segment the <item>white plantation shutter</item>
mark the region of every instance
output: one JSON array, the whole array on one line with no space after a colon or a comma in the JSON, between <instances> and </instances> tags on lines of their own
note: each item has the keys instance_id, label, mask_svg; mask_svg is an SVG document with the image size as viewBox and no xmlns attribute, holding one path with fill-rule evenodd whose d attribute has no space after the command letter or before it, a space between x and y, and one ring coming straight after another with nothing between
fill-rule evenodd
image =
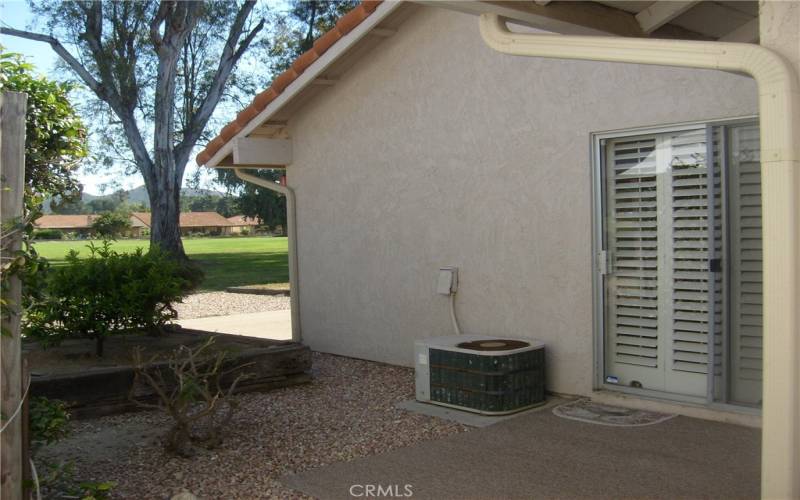
<instances>
[{"instance_id":1,"label":"white plantation shutter","mask_svg":"<svg viewBox=\"0 0 800 500\"><path fill-rule=\"evenodd\" d=\"M623 385L640 383L643 388L704 396L707 385L709 314L709 259L708 197L705 129L615 140L608 144L607 175L607 249L612 267L607 283L607 326L609 374L618 377Z\"/></svg>"},{"instance_id":2,"label":"white plantation shutter","mask_svg":"<svg viewBox=\"0 0 800 500\"><path fill-rule=\"evenodd\" d=\"M657 178L655 155L655 136L612 141L608 147L607 192L607 247L612 268L607 289L609 346L609 361L615 366L613 375L625 377L626 371L638 380L649 377L636 374L637 370L625 370L629 367L659 368L658 327L658 221ZM655 384L661 379L653 374Z\"/></svg>"},{"instance_id":3,"label":"white plantation shutter","mask_svg":"<svg viewBox=\"0 0 800 500\"><path fill-rule=\"evenodd\" d=\"M672 369L706 374L708 358L709 308L709 228L708 224L709 206L705 129L671 136L672 211L673 281Z\"/></svg>"},{"instance_id":4,"label":"white plantation shutter","mask_svg":"<svg viewBox=\"0 0 800 500\"><path fill-rule=\"evenodd\" d=\"M731 301L731 360L732 378L731 397L734 401L755 404L761 401L763 308L762 291L762 257L761 189L759 129L756 125L731 127L730 189L731 205L730 215Z\"/></svg>"},{"instance_id":5,"label":"white plantation shutter","mask_svg":"<svg viewBox=\"0 0 800 500\"><path fill-rule=\"evenodd\" d=\"M727 382L725 376L727 361L725 354L726 350L726 339L724 333L727 329L727 315L723 313L727 299L728 276L724 269L728 264L725 256L727 236L727 225L724 221L723 215L726 204L722 195L724 190L722 166L723 130L719 127L711 127L710 131L712 162L712 181L714 193L713 202L713 258L719 262L720 272L714 273L714 285L713 294L714 312L713 325L714 353L713 357L714 365L713 392L712 396L714 400L723 400L727 391Z\"/></svg>"}]
</instances>

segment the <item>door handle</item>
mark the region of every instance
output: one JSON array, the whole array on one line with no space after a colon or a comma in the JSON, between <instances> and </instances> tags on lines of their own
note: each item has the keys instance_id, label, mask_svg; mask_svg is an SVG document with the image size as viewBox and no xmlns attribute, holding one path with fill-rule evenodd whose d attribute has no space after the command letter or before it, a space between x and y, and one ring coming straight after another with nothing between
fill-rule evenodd
<instances>
[{"instance_id":1,"label":"door handle","mask_svg":"<svg viewBox=\"0 0 800 500\"><path fill-rule=\"evenodd\" d=\"M718 273L722 272L722 259L718 258L712 258L714 259L709 259L709 271L711 272Z\"/></svg>"}]
</instances>

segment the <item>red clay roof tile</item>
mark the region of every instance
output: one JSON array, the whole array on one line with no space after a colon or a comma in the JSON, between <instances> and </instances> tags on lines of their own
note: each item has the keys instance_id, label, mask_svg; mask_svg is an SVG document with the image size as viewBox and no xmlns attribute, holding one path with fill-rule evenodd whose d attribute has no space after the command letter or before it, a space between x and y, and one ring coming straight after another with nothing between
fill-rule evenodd
<instances>
[{"instance_id":1,"label":"red clay roof tile","mask_svg":"<svg viewBox=\"0 0 800 500\"><path fill-rule=\"evenodd\" d=\"M335 27L324 34L316 41L311 49L301 55L292 63L291 67L276 77L269 88L255 96L252 102L238 114L235 120L224 127L218 136L208 143L203 151L197 155L196 162L200 165L204 164L238 133L303 72L342 37L351 31L368 17L378 6L382 0L363 0L361 4L349 12L338 21Z\"/></svg>"},{"instance_id":2,"label":"red clay roof tile","mask_svg":"<svg viewBox=\"0 0 800 500\"><path fill-rule=\"evenodd\" d=\"M359 5L341 18L339 20L336 24L336 28L343 36L349 33L369 15L364 8L363 5Z\"/></svg>"},{"instance_id":3,"label":"red clay roof tile","mask_svg":"<svg viewBox=\"0 0 800 500\"><path fill-rule=\"evenodd\" d=\"M212 154L208 148L208 145L205 150L198 154L196 158L196 162L198 165L202 165L209 161L211 158Z\"/></svg>"},{"instance_id":4,"label":"red clay roof tile","mask_svg":"<svg viewBox=\"0 0 800 500\"><path fill-rule=\"evenodd\" d=\"M300 74L315 61L320 57L313 48L300 55L293 63L291 67L296 73Z\"/></svg>"},{"instance_id":5,"label":"red clay roof tile","mask_svg":"<svg viewBox=\"0 0 800 500\"><path fill-rule=\"evenodd\" d=\"M313 50L319 54L321 54L325 52L342 37L342 36L336 28L330 30L316 40L313 46Z\"/></svg>"},{"instance_id":6,"label":"red clay roof tile","mask_svg":"<svg viewBox=\"0 0 800 500\"><path fill-rule=\"evenodd\" d=\"M259 111L253 105L245 107L241 112L237 113L236 122L243 127L258 115Z\"/></svg>"},{"instance_id":7,"label":"red clay roof tile","mask_svg":"<svg viewBox=\"0 0 800 500\"><path fill-rule=\"evenodd\" d=\"M220 133L220 137L227 142L237 134L242 128L236 121L230 123L223 128Z\"/></svg>"},{"instance_id":8,"label":"red clay roof tile","mask_svg":"<svg viewBox=\"0 0 800 500\"><path fill-rule=\"evenodd\" d=\"M270 102L276 98L279 94L276 90L271 87L266 90L258 94L254 99L251 106L255 107L259 114Z\"/></svg>"},{"instance_id":9,"label":"red clay roof tile","mask_svg":"<svg viewBox=\"0 0 800 500\"><path fill-rule=\"evenodd\" d=\"M278 93L282 93L284 89L293 82L299 75L294 69L290 67L273 80L271 87Z\"/></svg>"},{"instance_id":10,"label":"red clay roof tile","mask_svg":"<svg viewBox=\"0 0 800 500\"><path fill-rule=\"evenodd\" d=\"M376 9L381 2L379 1L381 0L363 0L362 4L366 12L371 13Z\"/></svg>"}]
</instances>

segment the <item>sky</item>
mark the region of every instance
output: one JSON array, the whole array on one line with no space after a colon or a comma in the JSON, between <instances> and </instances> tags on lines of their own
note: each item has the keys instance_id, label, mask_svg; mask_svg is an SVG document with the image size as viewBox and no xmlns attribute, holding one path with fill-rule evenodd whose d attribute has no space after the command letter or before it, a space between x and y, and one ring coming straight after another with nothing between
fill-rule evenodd
<instances>
[{"instance_id":1,"label":"sky","mask_svg":"<svg viewBox=\"0 0 800 500\"><path fill-rule=\"evenodd\" d=\"M0 35L0 43L8 52L19 53L26 57L29 62L35 65L37 70L42 74L56 80L63 79L64 75L57 72L55 67L58 57L52 50L48 44L4 35ZM125 176L116 171L110 174L92 173L80 170L76 177L84 185L84 192L95 195L108 194L114 191L111 187L127 189L138 187L144 183L140 174ZM0 0L0 22L5 26L20 29L36 28L31 25L34 18L26 2L15 0ZM203 167L201 171L201 187L208 188L213 188L213 174L210 170ZM198 168L192 159L187 167L184 183Z\"/></svg>"}]
</instances>

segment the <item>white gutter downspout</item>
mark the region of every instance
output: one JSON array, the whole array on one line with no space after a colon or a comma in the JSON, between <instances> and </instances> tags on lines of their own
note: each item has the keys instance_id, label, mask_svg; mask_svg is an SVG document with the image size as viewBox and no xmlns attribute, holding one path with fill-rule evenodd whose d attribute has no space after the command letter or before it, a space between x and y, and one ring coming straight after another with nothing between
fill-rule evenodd
<instances>
[{"instance_id":1,"label":"white gutter downspout","mask_svg":"<svg viewBox=\"0 0 800 500\"><path fill-rule=\"evenodd\" d=\"M271 190L286 196L287 212L289 269L292 340L297 343L302 341L300 318L298 275L297 240L295 204L295 194L291 188L253 175L240 168L234 168L235 175L242 180Z\"/></svg>"},{"instance_id":2,"label":"white gutter downspout","mask_svg":"<svg viewBox=\"0 0 800 500\"><path fill-rule=\"evenodd\" d=\"M762 465L761 494L763 498L800 498L800 363L800 206L800 93L797 74L787 62L774 52L758 45L735 43L511 33L497 14L483 14L480 20L480 31L485 42L494 50L513 55L715 69L748 74L757 81L759 96L761 146L764 320Z\"/></svg>"}]
</instances>

